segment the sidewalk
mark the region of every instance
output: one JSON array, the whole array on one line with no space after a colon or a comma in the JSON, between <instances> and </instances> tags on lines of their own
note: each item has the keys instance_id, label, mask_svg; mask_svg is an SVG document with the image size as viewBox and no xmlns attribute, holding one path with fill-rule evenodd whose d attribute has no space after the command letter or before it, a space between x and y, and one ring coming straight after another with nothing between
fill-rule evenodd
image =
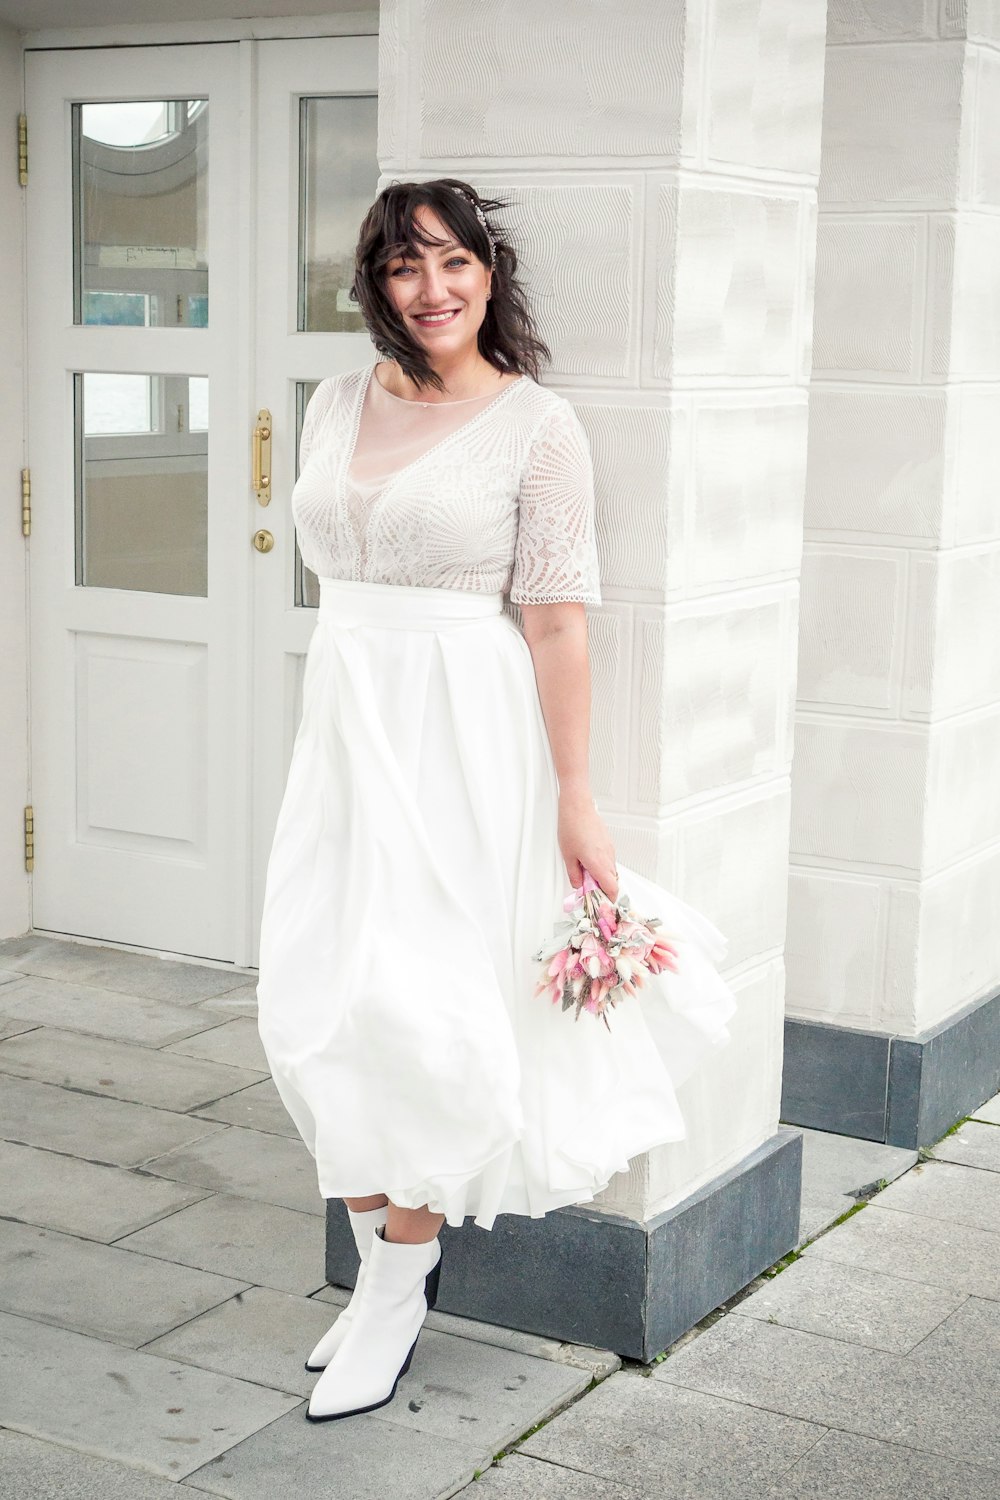
<instances>
[{"instance_id":1,"label":"sidewalk","mask_svg":"<svg viewBox=\"0 0 1000 1500\"><path fill-rule=\"evenodd\" d=\"M302 1360L349 1294L323 1282L323 1208L310 1159L278 1101L257 1039L253 974L30 935L0 944L0 1497L147 1500L208 1493L244 1500L281 1500L298 1493L349 1500L394 1494L409 1500L434 1500L459 1493L567 1500L627 1500L657 1492L703 1500L905 1495L916 1484L922 1500L1000 1500L1000 1433L992 1375L1000 1336L1000 1115L996 1103L934 1149L937 1160L911 1169L916 1153L806 1131L801 1257L741 1295L648 1368L614 1356L431 1311L407 1377L389 1407L318 1429L303 1419L313 1381ZM827 1233L820 1232L855 1204L858 1191L875 1199Z\"/></svg>"}]
</instances>

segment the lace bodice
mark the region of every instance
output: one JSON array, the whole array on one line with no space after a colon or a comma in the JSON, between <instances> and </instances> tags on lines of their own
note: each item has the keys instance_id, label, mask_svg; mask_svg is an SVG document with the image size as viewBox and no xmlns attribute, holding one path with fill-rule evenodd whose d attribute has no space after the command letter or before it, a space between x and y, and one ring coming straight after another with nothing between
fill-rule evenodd
<instances>
[{"instance_id":1,"label":"lace bodice","mask_svg":"<svg viewBox=\"0 0 1000 1500\"><path fill-rule=\"evenodd\" d=\"M422 404L391 395L367 366L322 380L307 404L301 435L299 475L290 502L303 562L318 576L505 593L513 603L601 602L595 527L593 466L585 434L570 402L523 374L491 395L466 401Z\"/></svg>"}]
</instances>

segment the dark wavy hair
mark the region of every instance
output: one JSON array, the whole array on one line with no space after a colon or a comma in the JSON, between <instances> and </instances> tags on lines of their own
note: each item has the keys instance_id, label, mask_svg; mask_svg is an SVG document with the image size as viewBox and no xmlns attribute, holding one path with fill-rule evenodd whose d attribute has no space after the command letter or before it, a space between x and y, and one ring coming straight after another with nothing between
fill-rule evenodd
<instances>
[{"instance_id":1,"label":"dark wavy hair","mask_svg":"<svg viewBox=\"0 0 1000 1500\"><path fill-rule=\"evenodd\" d=\"M447 226L455 240L489 268L490 243L472 204L478 204L486 217L496 247L491 292L477 337L480 354L499 371L526 374L538 381L540 361L551 361L551 352L538 333L522 287L516 277L518 258L503 229L490 219L490 215L510 206L508 200L480 197L474 188L460 179L446 177L422 182L392 182L380 192L361 223L355 254L355 271L349 297L357 302L378 353L392 357L418 386L430 385L443 391L444 383L427 358L425 350L408 334L385 287L387 263L395 256L422 254L418 247L441 243L425 234L413 213L420 206L430 207Z\"/></svg>"}]
</instances>

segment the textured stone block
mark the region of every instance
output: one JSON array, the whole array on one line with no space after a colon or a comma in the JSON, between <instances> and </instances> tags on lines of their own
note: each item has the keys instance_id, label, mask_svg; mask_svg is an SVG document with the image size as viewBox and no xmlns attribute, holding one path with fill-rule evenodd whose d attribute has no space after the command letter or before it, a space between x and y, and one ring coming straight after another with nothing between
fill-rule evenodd
<instances>
[{"instance_id":1,"label":"textured stone block","mask_svg":"<svg viewBox=\"0 0 1000 1500\"><path fill-rule=\"evenodd\" d=\"M819 172L820 122L824 64L824 15L822 5L794 0L719 0L710 13L707 86L704 109L707 116L706 151L710 160L809 174ZM696 11L688 7L688 26L696 25Z\"/></svg>"},{"instance_id":2,"label":"textured stone block","mask_svg":"<svg viewBox=\"0 0 1000 1500\"><path fill-rule=\"evenodd\" d=\"M670 158L679 151L685 16L684 7L664 9L644 0L611 11L597 0L555 0L542 11L511 13L474 7L458 11L444 0L424 0L407 34L401 68L410 73L420 118L413 153L424 161L512 158L552 160L621 157L631 166L636 157Z\"/></svg>"},{"instance_id":3,"label":"textured stone block","mask_svg":"<svg viewBox=\"0 0 1000 1500\"><path fill-rule=\"evenodd\" d=\"M929 278L928 345L931 352L929 375L934 380L996 381L1000 372L1000 287L995 269L1000 257L1000 218L990 213L966 213L934 220L930 225L932 264Z\"/></svg>"},{"instance_id":4,"label":"textured stone block","mask_svg":"<svg viewBox=\"0 0 1000 1500\"><path fill-rule=\"evenodd\" d=\"M790 1015L820 1020L828 1019L852 1026L870 1027L882 986L884 962L884 927L887 899L882 883L846 872L794 866L789 870L788 929L784 959L786 971L786 1006Z\"/></svg>"},{"instance_id":5,"label":"textured stone block","mask_svg":"<svg viewBox=\"0 0 1000 1500\"><path fill-rule=\"evenodd\" d=\"M911 577L916 587L911 588L907 622L907 637L915 642L914 686L904 686L903 710L907 715L930 711L935 719L1000 702L1000 650L983 648L985 642L995 643L1000 637L1000 545L986 544L972 549L911 559ZM932 623L935 619L943 624L934 631ZM929 699L926 684L933 684Z\"/></svg>"},{"instance_id":6,"label":"textured stone block","mask_svg":"<svg viewBox=\"0 0 1000 1500\"><path fill-rule=\"evenodd\" d=\"M632 635L632 613L628 606L606 599L601 609L595 612L588 625L588 646L592 701L589 750L589 768L594 797L599 800L603 812L626 807L629 799L629 763L627 749L630 675L628 669Z\"/></svg>"},{"instance_id":7,"label":"textured stone block","mask_svg":"<svg viewBox=\"0 0 1000 1500\"><path fill-rule=\"evenodd\" d=\"M850 216L820 215L817 238L814 334L814 371L823 376L896 381L916 378L921 281L922 225L916 217Z\"/></svg>"},{"instance_id":8,"label":"textured stone block","mask_svg":"<svg viewBox=\"0 0 1000 1500\"><path fill-rule=\"evenodd\" d=\"M598 546L602 587L609 590L649 591L657 597L682 590L684 565L684 484L687 418L686 410L658 405L604 404L573 400L574 408L586 433L593 458L598 529Z\"/></svg>"},{"instance_id":9,"label":"textured stone block","mask_svg":"<svg viewBox=\"0 0 1000 1500\"><path fill-rule=\"evenodd\" d=\"M832 389L817 383L810 392L805 528L825 532L861 533L926 543L942 541L942 493L946 470L946 427L949 397L938 391L892 391ZM966 486L979 473L976 465L974 474L964 475L955 492L954 504L973 504L966 497Z\"/></svg>"},{"instance_id":10,"label":"textured stone block","mask_svg":"<svg viewBox=\"0 0 1000 1500\"><path fill-rule=\"evenodd\" d=\"M791 380L797 371L796 292L802 277L799 250L800 199L779 194L684 185L680 190L672 332L672 372L682 380L697 377L767 375ZM655 354L655 373L666 372L669 363L658 342ZM664 274L663 265L657 265L657 276Z\"/></svg>"},{"instance_id":11,"label":"textured stone block","mask_svg":"<svg viewBox=\"0 0 1000 1500\"><path fill-rule=\"evenodd\" d=\"M797 682L799 703L834 705L850 709L889 710L893 705L904 642L902 628L906 573L905 560L898 553L843 551L829 545L808 544L802 559L799 649Z\"/></svg>"},{"instance_id":12,"label":"textured stone block","mask_svg":"<svg viewBox=\"0 0 1000 1500\"><path fill-rule=\"evenodd\" d=\"M900 1145L924 1145L936 1141L948 1128L1000 1088L1000 995L992 977L990 995L977 1000L912 1038L894 1038L890 1066L887 1140ZM930 921L930 941L940 946L943 932Z\"/></svg>"},{"instance_id":13,"label":"textured stone block","mask_svg":"<svg viewBox=\"0 0 1000 1500\"><path fill-rule=\"evenodd\" d=\"M937 36L937 20L938 0L894 0L890 6L882 0L829 0L827 22L827 44L869 41L910 40Z\"/></svg>"},{"instance_id":14,"label":"textured stone block","mask_svg":"<svg viewBox=\"0 0 1000 1500\"><path fill-rule=\"evenodd\" d=\"M823 105L822 167L818 191L821 206L900 204L915 207L944 208L954 205L958 189L960 129L965 48L960 41L877 45L830 49L827 59Z\"/></svg>"},{"instance_id":15,"label":"textured stone block","mask_svg":"<svg viewBox=\"0 0 1000 1500\"><path fill-rule=\"evenodd\" d=\"M737 804L689 815L679 823L677 833L677 890L693 905L710 917L727 937L729 945L726 964L734 968L753 956L781 948L786 927L789 795L787 786L774 783ZM748 882L747 871L754 871L753 882Z\"/></svg>"},{"instance_id":16,"label":"textured stone block","mask_svg":"<svg viewBox=\"0 0 1000 1500\"><path fill-rule=\"evenodd\" d=\"M793 576L798 570L802 547L802 521L808 409L802 400L778 404L715 405L705 401L696 404L693 447L692 508L688 568L689 590L694 593L713 591L783 572Z\"/></svg>"},{"instance_id":17,"label":"textured stone block","mask_svg":"<svg viewBox=\"0 0 1000 1500\"><path fill-rule=\"evenodd\" d=\"M925 871L930 874L987 845L1000 841L1000 778L993 773L1000 762L1000 705L957 719L951 717L933 726L929 734L928 809L925 826Z\"/></svg>"},{"instance_id":18,"label":"textured stone block","mask_svg":"<svg viewBox=\"0 0 1000 1500\"><path fill-rule=\"evenodd\" d=\"M997 539L1000 535L1000 507L996 503L995 477L1000 471L1000 390L963 386L953 390L949 398L951 410L951 443L954 454L946 495L946 513L953 527L952 536L955 545Z\"/></svg>"},{"instance_id":19,"label":"textured stone block","mask_svg":"<svg viewBox=\"0 0 1000 1500\"><path fill-rule=\"evenodd\" d=\"M786 1017L784 1032L784 1053L780 1118L786 1122L883 1141L885 1137L886 1091L890 1038L886 1035Z\"/></svg>"},{"instance_id":20,"label":"textured stone block","mask_svg":"<svg viewBox=\"0 0 1000 1500\"><path fill-rule=\"evenodd\" d=\"M796 772L792 786L791 848L796 856L842 860L857 864L895 867L918 872L921 866L927 751L925 734L876 723L866 726L799 719L796 728Z\"/></svg>"}]
</instances>

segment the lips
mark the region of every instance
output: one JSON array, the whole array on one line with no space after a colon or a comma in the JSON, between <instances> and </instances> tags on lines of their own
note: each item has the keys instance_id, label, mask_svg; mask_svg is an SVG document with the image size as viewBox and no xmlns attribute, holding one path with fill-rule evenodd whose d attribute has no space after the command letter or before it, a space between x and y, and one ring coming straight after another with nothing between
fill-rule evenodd
<instances>
[{"instance_id":1,"label":"lips","mask_svg":"<svg viewBox=\"0 0 1000 1500\"><path fill-rule=\"evenodd\" d=\"M446 310L450 316L444 317L439 314L432 314L414 315L416 321L425 327L448 326L459 314L461 309Z\"/></svg>"}]
</instances>

